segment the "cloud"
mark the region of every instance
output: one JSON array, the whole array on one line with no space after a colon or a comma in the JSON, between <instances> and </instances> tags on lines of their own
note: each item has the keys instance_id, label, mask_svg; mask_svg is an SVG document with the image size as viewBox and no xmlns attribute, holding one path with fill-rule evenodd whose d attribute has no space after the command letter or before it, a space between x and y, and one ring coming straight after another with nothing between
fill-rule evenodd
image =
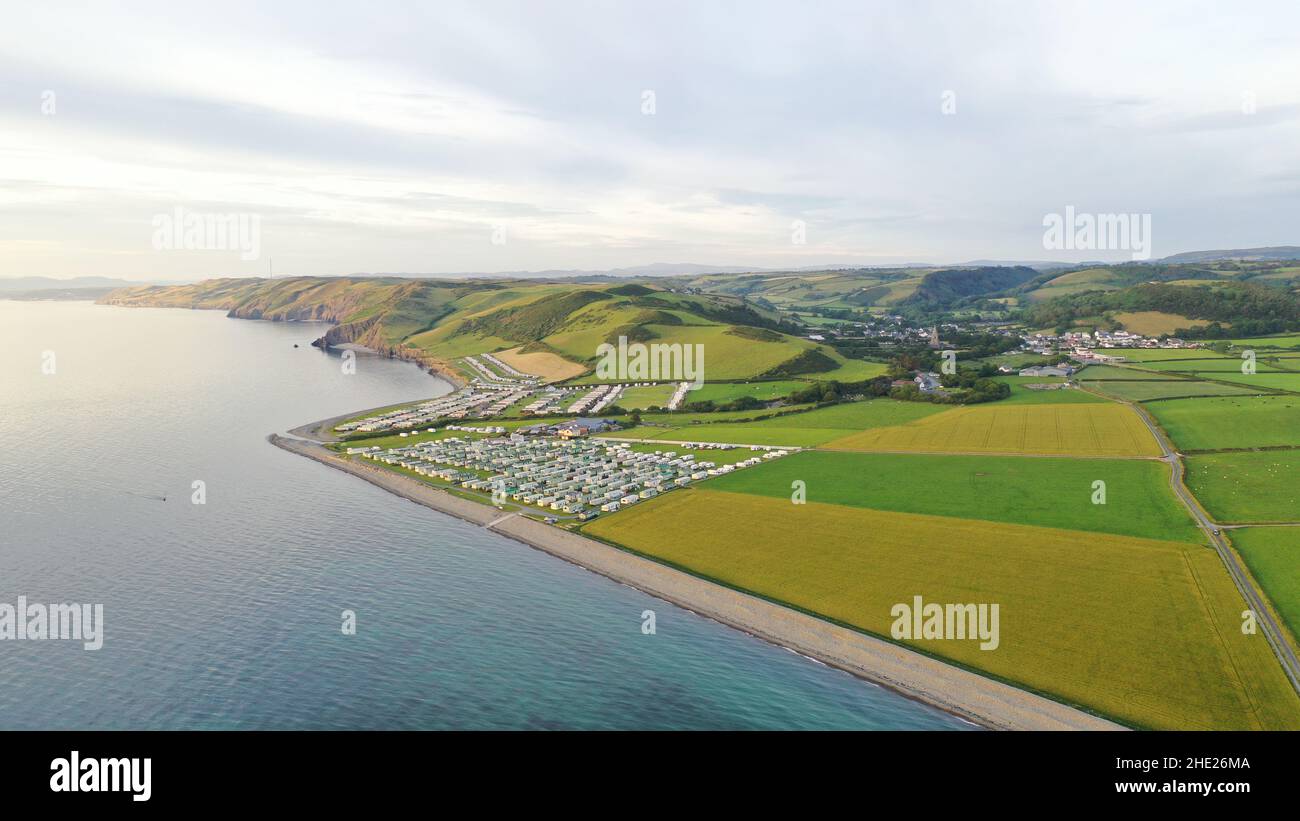
<instances>
[{"instance_id":1,"label":"cloud","mask_svg":"<svg viewBox=\"0 0 1300 821\"><path fill-rule=\"evenodd\" d=\"M1293 242L1300 122L1299 57L1287 35L1300 19L1294 3L1268 3L1248 16L1216 3L1022 2L975 6L939 2L823 3L803 9L772 1L740 4L408 3L364 11L305 3L139 4L128 18L109 8L39 3L0 31L0 208L7 217L0 238L28 241L20 258L0 259L0 276L68 272L158 278L261 272L264 267L217 254L159 254L140 239L152 216L177 206L261 214L264 244L279 270L317 274L394 270L437 272L620 267L672 260L771 267L860 258L1041 258L1041 216L1072 204L1082 211L1152 213L1157 250ZM807 245L790 243L795 218L807 222ZM497 225L507 227L505 245L489 241Z\"/></svg>"}]
</instances>

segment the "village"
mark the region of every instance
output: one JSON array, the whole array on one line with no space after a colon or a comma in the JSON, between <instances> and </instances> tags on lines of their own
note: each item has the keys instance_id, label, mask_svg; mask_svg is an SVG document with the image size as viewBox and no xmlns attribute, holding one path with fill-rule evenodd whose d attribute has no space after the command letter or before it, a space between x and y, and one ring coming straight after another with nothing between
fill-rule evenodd
<instances>
[{"instance_id":1,"label":"village","mask_svg":"<svg viewBox=\"0 0 1300 821\"><path fill-rule=\"evenodd\" d=\"M746 445L755 455L724 465L673 450L637 451L627 443L576 436L537 436L517 432L511 435L480 438L455 436L387 449L376 447L348 448L349 453L449 483L464 489L490 495L493 504L501 506L507 499L585 521L689 484L786 456L787 449ZM728 451L740 446L717 444L697 444L694 449ZM476 430L458 427L458 431Z\"/></svg>"},{"instance_id":2,"label":"village","mask_svg":"<svg viewBox=\"0 0 1300 821\"><path fill-rule=\"evenodd\" d=\"M1045 355L1060 353L1070 354L1081 361L1091 359L1099 363L1125 361L1124 356L1097 354L1094 348L1107 349L1140 348L1146 349L1163 348L1173 349L1196 348L1201 345L1172 337L1159 338L1141 335L1122 330L1111 331L1099 330L1094 332L1082 331L1066 332L1058 335L1038 333L1024 335L1022 347L1028 351Z\"/></svg>"},{"instance_id":3,"label":"village","mask_svg":"<svg viewBox=\"0 0 1300 821\"><path fill-rule=\"evenodd\" d=\"M540 416L598 414L614 406L628 388L658 384L653 382L567 386L543 384L539 378L517 370L490 353L463 357L459 362L463 371L471 377L469 383L450 394L412 406L382 412L339 424L334 429L338 434L368 433L407 429L449 420L514 416ZM1110 351L1128 348L1194 348L1200 345L1175 338L1155 338L1124 331L1096 330L1049 334L1039 333L1019 335L1021 352L1073 360L1081 365L1124 363L1127 357ZM1072 377L1079 369L1065 361L1015 368L1006 365L998 369L1001 373L1037 377ZM927 342L930 349L942 348L941 333L962 330L960 325L942 324L926 329L905 327L891 331L905 338ZM913 382L922 394L943 392L940 375L932 372L920 372L911 379L895 381L894 387ZM678 383L665 409L676 410L685 402L691 383ZM812 341L825 339L821 334L808 334ZM1003 335L1014 335L1014 331L1002 330Z\"/></svg>"}]
</instances>

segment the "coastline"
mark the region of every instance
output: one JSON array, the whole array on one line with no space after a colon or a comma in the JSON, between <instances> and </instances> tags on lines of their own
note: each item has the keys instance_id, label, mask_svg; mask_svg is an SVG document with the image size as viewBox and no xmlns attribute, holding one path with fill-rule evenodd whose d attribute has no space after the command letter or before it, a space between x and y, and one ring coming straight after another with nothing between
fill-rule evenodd
<instances>
[{"instance_id":1,"label":"coastline","mask_svg":"<svg viewBox=\"0 0 1300 821\"><path fill-rule=\"evenodd\" d=\"M185 310L223 310L229 318L276 322L308 321L315 322L328 322L330 326L325 333L310 344L323 350L344 350L350 347L367 351L373 354L416 364L429 374L452 384L454 390L469 384L464 376L450 364L414 349L403 346L387 347L380 349L357 342L353 337L354 329L339 322L336 317L322 316L294 316L278 315L264 316L259 312L255 315L242 314L238 308L219 305L173 305L125 300L111 296L119 289L114 289L105 294L93 299L94 304L130 308L175 308ZM350 414L346 419L359 414Z\"/></svg>"},{"instance_id":2,"label":"coastline","mask_svg":"<svg viewBox=\"0 0 1300 821\"><path fill-rule=\"evenodd\" d=\"M350 474L408 500L486 528L648 594L932 706L986 728L1014 730L1123 730L1118 724L876 638L703 579L572 532L460 498L439 489L389 471L349 460L313 441L271 434L266 439L277 447ZM334 420L325 420L295 428L309 437Z\"/></svg>"}]
</instances>

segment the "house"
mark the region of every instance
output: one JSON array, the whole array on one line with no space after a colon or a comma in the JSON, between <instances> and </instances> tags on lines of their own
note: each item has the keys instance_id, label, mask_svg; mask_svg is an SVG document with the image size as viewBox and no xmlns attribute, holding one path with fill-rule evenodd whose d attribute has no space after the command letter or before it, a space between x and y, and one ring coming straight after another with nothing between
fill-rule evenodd
<instances>
[{"instance_id":1,"label":"house","mask_svg":"<svg viewBox=\"0 0 1300 821\"><path fill-rule=\"evenodd\" d=\"M931 393L941 388L941 382L938 374L931 372L918 373L914 380L922 393Z\"/></svg>"},{"instance_id":2,"label":"house","mask_svg":"<svg viewBox=\"0 0 1300 821\"><path fill-rule=\"evenodd\" d=\"M540 424L521 428L516 432L527 435L553 435L556 431L556 425Z\"/></svg>"},{"instance_id":3,"label":"house","mask_svg":"<svg viewBox=\"0 0 1300 821\"><path fill-rule=\"evenodd\" d=\"M577 418L568 422L563 423L557 426L555 431L562 439L570 439L613 430L617 430L619 426L616 421L609 419L583 418Z\"/></svg>"}]
</instances>

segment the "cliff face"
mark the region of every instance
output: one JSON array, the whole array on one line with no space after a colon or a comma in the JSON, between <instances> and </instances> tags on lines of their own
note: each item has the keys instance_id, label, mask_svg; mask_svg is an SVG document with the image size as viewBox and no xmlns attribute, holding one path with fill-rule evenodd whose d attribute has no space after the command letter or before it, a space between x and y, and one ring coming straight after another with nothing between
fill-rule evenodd
<instances>
[{"instance_id":1,"label":"cliff face","mask_svg":"<svg viewBox=\"0 0 1300 821\"><path fill-rule=\"evenodd\" d=\"M375 316L359 321L336 324L323 335L310 344L325 349L346 344L355 344L373 351L377 354L416 363L423 368L451 382L458 387L466 384L462 374L451 365L423 350L404 344L391 344L386 340L380 316Z\"/></svg>"}]
</instances>

